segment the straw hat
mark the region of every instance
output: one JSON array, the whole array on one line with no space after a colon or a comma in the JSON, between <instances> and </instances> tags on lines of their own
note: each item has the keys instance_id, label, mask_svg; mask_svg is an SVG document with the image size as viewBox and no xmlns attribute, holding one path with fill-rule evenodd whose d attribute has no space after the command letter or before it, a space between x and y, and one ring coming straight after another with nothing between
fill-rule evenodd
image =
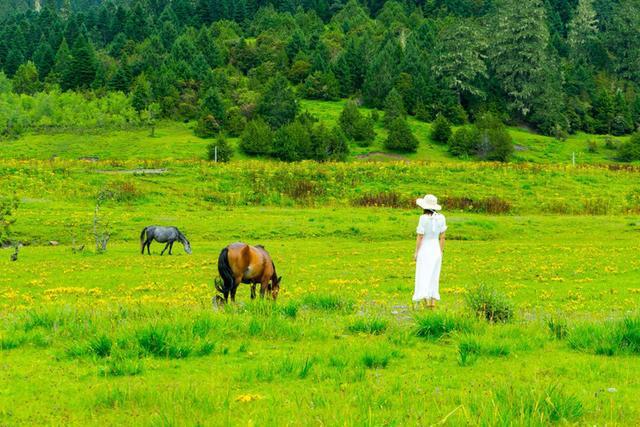
<instances>
[{"instance_id":1,"label":"straw hat","mask_svg":"<svg viewBox=\"0 0 640 427\"><path fill-rule=\"evenodd\" d=\"M438 204L437 203L437 197L431 194L427 194L423 198L419 198L416 200L416 204L420 207L424 209L432 210L437 211L441 210L443 208Z\"/></svg>"}]
</instances>

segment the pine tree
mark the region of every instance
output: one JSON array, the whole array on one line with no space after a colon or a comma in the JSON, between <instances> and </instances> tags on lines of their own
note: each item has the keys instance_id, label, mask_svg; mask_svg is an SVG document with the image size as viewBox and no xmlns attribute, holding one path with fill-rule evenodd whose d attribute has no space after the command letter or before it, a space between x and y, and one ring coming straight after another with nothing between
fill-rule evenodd
<instances>
[{"instance_id":1,"label":"pine tree","mask_svg":"<svg viewBox=\"0 0 640 427\"><path fill-rule=\"evenodd\" d=\"M51 46L46 40L43 36L35 51L33 56L33 60L38 70L40 76L44 77L47 76L53 67L55 60L55 55Z\"/></svg>"},{"instance_id":2,"label":"pine tree","mask_svg":"<svg viewBox=\"0 0 640 427\"><path fill-rule=\"evenodd\" d=\"M217 138L215 142L213 142L207 146L207 156L210 161L216 160L219 162L226 162L230 161L233 155L233 149L229 144L227 140L222 133L219 133Z\"/></svg>"},{"instance_id":3,"label":"pine tree","mask_svg":"<svg viewBox=\"0 0 640 427\"><path fill-rule=\"evenodd\" d=\"M90 87L96 77L97 64L93 47L82 32L74 44L71 54L72 57L68 71L63 77L62 84L62 89L79 88L85 89Z\"/></svg>"},{"instance_id":4,"label":"pine tree","mask_svg":"<svg viewBox=\"0 0 640 427\"><path fill-rule=\"evenodd\" d=\"M437 78L441 81L443 86L451 90L457 95L459 102L464 94L479 96L484 94L478 83L480 79L488 77L483 53L487 46L479 30L472 24L466 21L459 20L454 22L447 22L438 36L432 69Z\"/></svg>"},{"instance_id":5,"label":"pine tree","mask_svg":"<svg viewBox=\"0 0 640 427\"><path fill-rule=\"evenodd\" d=\"M132 92L132 106L139 114L143 111L148 107L152 100L152 90L151 85L146 77L145 73L141 73L136 79L133 85Z\"/></svg>"},{"instance_id":6,"label":"pine tree","mask_svg":"<svg viewBox=\"0 0 640 427\"><path fill-rule=\"evenodd\" d=\"M432 125L431 135L431 139L437 142L442 144L446 144L449 140L452 134L451 124L442 114L438 114Z\"/></svg>"},{"instance_id":7,"label":"pine tree","mask_svg":"<svg viewBox=\"0 0 640 427\"><path fill-rule=\"evenodd\" d=\"M203 115L212 115L220 124L225 118L225 107L221 97L218 91L214 87L210 87L205 93L201 100L201 111Z\"/></svg>"},{"instance_id":8,"label":"pine tree","mask_svg":"<svg viewBox=\"0 0 640 427\"><path fill-rule=\"evenodd\" d=\"M377 108L382 107L385 98L393 87L399 68L399 59L402 55L398 45L394 41L389 40L371 63L368 69L363 86L363 93L366 103L371 106Z\"/></svg>"},{"instance_id":9,"label":"pine tree","mask_svg":"<svg viewBox=\"0 0 640 427\"><path fill-rule=\"evenodd\" d=\"M391 122L397 118L406 118L406 110L401 96L395 88L390 91L385 100L384 105L384 114L385 112L384 121L385 125L389 126Z\"/></svg>"},{"instance_id":10,"label":"pine tree","mask_svg":"<svg viewBox=\"0 0 640 427\"><path fill-rule=\"evenodd\" d=\"M129 91L131 80L131 76L129 71L126 66L119 66L114 74L108 82L108 86L109 90L116 91L120 91L126 93Z\"/></svg>"},{"instance_id":11,"label":"pine tree","mask_svg":"<svg viewBox=\"0 0 640 427\"><path fill-rule=\"evenodd\" d=\"M274 129L292 121L296 116L298 109L298 103L293 92L289 86L287 79L281 75L277 75L268 82L258 103L256 110L259 115Z\"/></svg>"},{"instance_id":12,"label":"pine tree","mask_svg":"<svg viewBox=\"0 0 640 427\"><path fill-rule=\"evenodd\" d=\"M567 42L571 50L574 57L582 57L587 54L586 49L589 43L597 37L598 29L598 21L596 17L596 13L593 7L593 0L579 0L575 13L568 25L568 31Z\"/></svg>"},{"instance_id":13,"label":"pine tree","mask_svg":"<svg viewBox=\"0 0 640 427\"><path fill-rule=\"evenodd\" d=\"M40 89L40 83L38 77L38 71L35 65L32 61L29 61L19 66L13 78L13 91L16 93L22 93L32 95Z\"/></svg>"},{"instance_id":14,"label":"pine tree","mask_svg":"<svg viewBox=\"0 0 640 427\"><path fill-rule=\"evenodd\" d=\"M495 77L501 88L511 110L525 116L531 111L533 102L538 93L539 83L545 71L546 59L546 50L549 39L549 33L545 19L545 11L541 0L507 0L497 14L497 21L493 30L493 40L491 44L491 63Z\"/></svg>"},{"instance_id":15,"label":"pine tree","mask_svg":"<svg viewBox=\"0 0 640 427\"><path fill-rule=\"evenodd\" d=\"M4 70L8 76L13 76L16 72L21 64L24 62L24 57L21 51L16 48L11 48L8 53L4 63Z\"/></svg>"},{"instance_id":16,"label":"pine tree","mask_svg":"<svg viewBox=\"0 0 640 427\"><path fill-rule=\"evenodd\" d=\"M50 76L52 81L62 85L63 78L71 73L70 69L71 67L72 57L71 52L67 43L66 39L63 38L55 56L54 65L51 72L52 76Z\"/></svg>"},{"instance_id":17,"label":"pine tree","mask_svg":"<svg viewBox=\"0 0 640 427\"><path fill-rule=\"evenodd\" d=\"M385 148L389 150L403 152L416 152L419 142L410 130L407 120L401 117L396 117L389 125L389 133L387 138L384 143Z\"/></svg>"}]
</instances>

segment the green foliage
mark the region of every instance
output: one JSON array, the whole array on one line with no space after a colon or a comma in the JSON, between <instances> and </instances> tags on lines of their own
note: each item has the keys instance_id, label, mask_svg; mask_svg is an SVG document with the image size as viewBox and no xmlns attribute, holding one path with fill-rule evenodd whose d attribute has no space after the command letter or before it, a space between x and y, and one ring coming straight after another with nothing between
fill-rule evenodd
<instances>
[{"instance_id":1,"label":"green foliage","mask_svg":"<svg viewBox=\"0 0 640 427\"><path fill-rule=\"evenodd\" d=\"M640 318L636 317L627 317L617 321L609 321L598 323L593 322L579 324L569 329L567 340L570 348L577 350L595 354L611 356L629 354L640 354Z\"/></svg>"},{"instance_id":2,"label":"green foliage","mask_svg":"<svg viewBox=\"0 0 640 427\"><path fill-rule=\"evenodd\" d=\"M220 131L220 124L213 115L209 114L204 116L199 119L193 132L198 136L202 138L212 138L216 136Z\"/></svg>"},{"instance_id":3,"label":"green foliage","mask_svg":"<svg viewBox=\"0 0 640 427\"><path fill-rule=\"evenodd\" d=\"M452 132L451 127L451 123L447 120L448 119L439 113L432 125L431 139L439 143L444 144L448 142L451 137Z\"/></svg>"},{"instance_id":4,"label":"green foliage","mask_svg":"<svg viewBox=\"0 0 640 427\"><path fill-rule=\"evenodd\" d=\"M457 157L470 156L474 154L477 146L478 137L477 130L473 127L465 126L457 129L449 141L449 150L451 154Z\"/></svg>"},{"instance_id":5,"label":"green foliage","mask_svg":"<svg viewBox=\"0 0 640 427\"><path fill-rule=\"evenodd\" d=\"M292 121L295 117L298 111L298 103L294 94L286 78L281 75L277 75L268 82L256 108L256 112L273 128L278 128Z\"/></svg>"},{"instance_id":6,"label":"green foliage","mask_svg":"<svg viewBox=\"0 0 640 427\"><path fill-rule=\"evenodd\" d=\"M233 155L233 149L229 144L226 138L220 133L217 138L215 142L213 142L207 146L207 156L208 160L212 161L217 159L218 162L226 162L230 161Z\"/></svg>"},{"instance_id":7,"label":"green foliage","mask_svg":"<svg viewBox=\"0 0 640 427\"><path fill-rule=\"evenodd\" d=\"M18 208L18 199L15 197L7 197L3 195L0 198L0 245L10 242L11 234L11 226L16 222L16 212Z\"/></svg>"},{"instance_id":8,"label":"green foliage","mask_svg":"<svg viewBox=\"0 0 640 427\"><path fill-rule=\"evenodd\" d=\"M394 88L389 93L385 99L384 106L384 120L385 126L389 127L393 121L397 118L406 119L406 110L404 105L403 100L399 92Z\"/></svg>"},{"instance_id":9,"label":"green foliage","mask_svg":"<svg viewBox=\"0 0 640 427\"><path fill-rule=\"evenodd\" d=\"M403 152L416 152L419 142L412 132L405 118L398 117L389 124L389 131L388 136L384 143L385 148L389 150Z\"/></svg>"},{"instance_id":10,"label":"green foliage","mask_svg":"<svg viewBox=\"0 0 640 427\"><path fill-rule=\"evenodd\" d=\"M338 119L338 122L341 128L347 136L355 141L360 145L365 146L369 145L375 137L374 124L373 120L362 115L354 101L347 102Z\"/></svg>"},{"instance_id":11,"label":"green foliage","mask_svg":"<svg viewBox=\"0 0 640 427\"><path fill-rule=\"evenodd\" d=\"M205 93L201 101L201 111L203 115L212 115L216 120L220 125L226 116L224 104L218 92L215 88L209 88Z\"/></svg>"},{"instance_id":12,"label":"green foliage","mask_svg":"<svg viewBox=\"0 0 640 427\"><path fill-rule=\"evenodd\" d=\"M274 136L273 132L267 123L260 118L258 118L249 122L241 135L239 147L245 153L251 155L270 155L273 149L273 140Z\"/></svg>"},{"instance_id":13,"label":"green foliage","mask_svg":"<svg viewBox=\"0 0 640 427\"><path fill-rule=\"evenodd\" d=\"M13 90L18 94L25 94L32 95L40 89L40 83L38 79L38 71L34 63L29 61L19 66L13 78Z\"/></svg>"},{"instance_id":14,"label":"green foliage","mask_svg":"<svg viewBox=\"0 0 640 427\"><path fill-rule=\"evenodd\" d=\"M331 72L325 72L317 71L306 78L305 82L302 88L303 97L310 99L331 100L338 100L340 93L340 89L339 82Z\"/></svg>"},{"instance_id":15,"label":"green foliage","mask_svg":"<svg viewBox=\"0 0 640 427\"><path fill-rule=\"evenodd\" d=\"M492 322L507 322L512 319L514 310L513 303L504 295L494 288L482 283L481 285L471 290L466 294L465 299L468 307L478 316Z\"/></svg>"},{"instance_id":16,"label":"green foliage","mask_svg":"<svg viewBox=\"0 0 640 427\"><path fill-rule=\"evenodd\" d=\"M502 161L508 161L514 150L512 139L501 120L497 117L488 113L480 117L475 124L478 133L478 137L476 149L476 154L482 159Z\"/></svg>"},{"instance_id":17,"label":"green foliage","mask_svg":"<svg viewBox=\"0 0 640 427\"><path fill-rule=\"evenodd\" d=\"M348 330L353 333L361 333L365 334L378 335L383 334L387 330L388 326L388 321L384 319L376 317L370 317L364 318L360 317L348 326Z\"/></svg>"},{"instance_id":18,"label":"green foliage","mask_svg":"<svg viewBox=\"0 0 640 427\"><path fill-rule=\"evenodd\" d=\"M618 149L617 157L619 161L628 162L640 160L640 132L635 132L632 136L627 142L620 145Z\"/></svg>"}]
</instances>

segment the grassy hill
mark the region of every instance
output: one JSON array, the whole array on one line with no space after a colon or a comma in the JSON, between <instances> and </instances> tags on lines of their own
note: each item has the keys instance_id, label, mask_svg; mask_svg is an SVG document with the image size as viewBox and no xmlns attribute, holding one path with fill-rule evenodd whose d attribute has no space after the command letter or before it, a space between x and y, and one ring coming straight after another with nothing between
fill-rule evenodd
<instances>
[{"instance_id":1,"label":"grassy hill","mask_svg":"<svg viewBox=\"0 0 640 427\"><path fill-rule=\"evenodd\" d=\"M76 131L26 135L16 140L9 140L0 142L0 158L45 159L56 157L67 159L78 159L82 157L93 157L101 159L203 159L206 155L206 146L210 142L194 136L192 129L195 125L165 121L158 126L155 137L149 137L149 129L139 129L80 133ZM606 141L610 140L615 146L629 138L579 133L563 141L517 128L508 128L517 147L512 161L551 164L570 164L574 153L577 164L614 164L615 150L606 148ZM382 145L388 133L381 122L375 123L376 139L370 147L360 147L354 144L351 148L351 160L378 160L389 161L398 160L457 161L448 152L446 145L437 144L430 139L430 124L409 117L409 125L420 142L418 153L406 155L387 152ZM335 125L346 101L326 102L302 100L300 109L308 111L328 125ZM588 141L596 142L597 150L591 153L588 149ZM234 160L247 158L237 148ZM233 146L237 146L237 138L229 138ZM362 108L364 114L370 114L370 109Z\"/></svg>"}]
</instances>

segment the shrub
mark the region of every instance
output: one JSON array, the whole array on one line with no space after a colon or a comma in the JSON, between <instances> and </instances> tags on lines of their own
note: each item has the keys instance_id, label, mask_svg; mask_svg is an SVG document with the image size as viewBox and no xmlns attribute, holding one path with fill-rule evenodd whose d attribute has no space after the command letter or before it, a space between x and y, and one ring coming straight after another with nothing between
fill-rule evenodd
<instances>
[{"instance_id":1,"label":"shrub","mask_svg":"<svg viewBox=\"0 0 640 427\"><path fill-rule=\"evenodd\" d=\"M215 119L213 115L206 115L199 119L196 126L194 132L198 137L203 138L213 138L218 134L220 130L220 126L219 122Z\"/></svg>"},{"instance_id":2,"label":"shrub","mask_svg":"<svg viewBox=\"0 0 640 427\"><path fill-rule=\"evenodd\" d=\"M384 144L388 150L403 152L416 152L419 142L410 129L406 119L399 117L391 122L389 126L389 134Z\"/></svg>"},{"instance_id":3,"label":"shrub","mask_svg":"<svg viewBox=\"0 0 640 427\"><path fill-rule=\"evenodd\" d=\"M471 322L467 318L444 313L432 313L430 314L420 314L415 317L415 323L414 332L416 336L429 339L437 339L456 331L461 332L466 332L471 330Z\"/></svg>"},{"instance_id":4,"label":"shrub","mask_svg":"<svg viewBox=\"0 0 640 427\"><path fill-rule=\"evenodd\" d=\"M513 318L513 304L506 296L500 293L495 289L482 283L476 289L472 290L466 294L466 302L469 308L480 317L492 322L507 322Z\"/></svg>"},{"instance_id":5,"label":"shrub","mask_svg":"<svg viewBox=\"0 0 640 427\"><path fill-rule=\"evenodd\" d=\"M312 146L310 155L312 159L320 161L332 160L333 161L344 161L348 157L349 149L347 139L340 127L336 126L329 130L322 123L311 128L311 142Z\"/></svg>"},{"instance_id":6,"label":"shrub","mask_svg":"<svg viewBox=\"0 0 640 427\"><path fill-rule=\"evenodd\" d=\"M384 122L385 126L390 127L393 122L397 119L406 119L406 111L402 97L398 91L395 88L390 91L385 100L384 105Z\"/></svg>"},{"instance_id":7,"label":"shrub","mask_svg":"<svg viewBox=\"0 0 640 427\"><path fill-rule=\"evenodd\" d=\"M451 154L458 157L465 156L469 156L475 154L476 148L476 142L478 138L477 132L474 128L465 126L457 129L449 141L449 150Z\"/></svg>"},{"instance_id":8,"label":"shrub","mask_svg":"<svg viewBox=\"0 0 640 427\"><path fill-rule=\"evenodd\" d=\"M487 113L482 116L475 124L478 132L478 136L476 154L482 159L502 161L507 161L512 154L514 149L512 139L502 121L494 115Z\"/></svg>"},{"instance_id":9,"label":"shrub","mask_svg":"<svg viewBox=\"0 0 640 427\"><path fill-rule=\"evenodd\" d=\"M228 143L226 138L221 134L219 134L215 142L210 143L207 147L207 156L208 160L212 161L216 160L220 162L228 162L231 158L233 154L233 150Z\"/></svg>"},{"instance_id":10,"label":"shrub","mask_svg":"<svg viewBox=\"0 0 640 427\"><path fill-rule=\"evenodd\" d=\"M272 155L280 160L289 161L297 161L312 158L312 142L309 127L297 120L293 122L283 126L275 132L273 143L273 148Z\"/></svg>"},{"instance_id":11,"label":"shrub","mask_svg":"<svg viewBox=\"0 0 640 427\"><path fill-rule=\"evenodd\" d=\"M631 136L628 142L620 145L618 149L618 153L617 157L619 161L628 162L640 160L640 132L637 132Z\"/></svg>"},{"instance_id":12,"label":"shrub","mask_svg":"<svg viewBox=\"0 0 640 427\"><path fill-rule=\"evenodd\" d=\"M409 200L403 197L398 192L388 191L390 192L367 193L356 198L351 202L355 206L378 207L386 207L401 208L413 206L413 200Z\"/></svg>"},{"instance_id":13,"label":"shrub","mask_svg":"<svg viewBox=\"0 0 640 427\"><path fill-rule=\"evenodd\" d=\"M340 127L348 137L364 146L369 145L375 137L374 124L373 119L364 117L359 111L355 102L350 100L345 106L339 117L339 123Z\"/></svg>"},{"instance_id":14,"label":"shrub","mask_svg":"<svg viewBox=\"0 0 640 427\"><path fill-rule=\"evenodd\" d=\"M234 107L227 110L225 123L225 128L229 136L235 137L239 137L242 133L247 123L247 119L245 117L242 113L239 107Z\"/></svg>"},{"instance_id":15,"label":"shrub","mask_svg":"<svg viewBox=\"0 0 640 427\"><path fill-rule=\"evenodd\" d=\"M302 93L304 97L310 99L331 100L335 100L339 99L340 86L338 81L331 72L326 72L316 71L307 77L302 88Z\"/></svg>"},{"instance_id":16,"label":"shrub","mask_svg":"<svg viewBox=\"0 0 640 427\"><path fill-rule=\"evenodd\" d=\"M267 123L259 118L248 123L243 132L239 144L240 148L245 154L252 155L267 155L272 152L273 140L274 137L273 132Z\"/></svg>"},{"instance_id":17,"label":"shrub","mask_svg":"<svg viewBox=\"0 0 640 427\"><path fill-rule=\"evenodd\" d=\"M587 152L592 153L597 153L598 149L597 142L593 140L588 140L587 143L587 149L586 147Z\"/></svg>"},{"instance_id":18,"label":"shrub","mask_svg":"<svg viewBox=\"0 0 640 427\"><path fill-rule=\"evenodd\" d=\"M442 114L438 114L435 120L432 125L431 135L431 139L439 143L444 144L448 142L451 136L452 132L451 127L451 123Z\"/></svg>"}]
</instances>

